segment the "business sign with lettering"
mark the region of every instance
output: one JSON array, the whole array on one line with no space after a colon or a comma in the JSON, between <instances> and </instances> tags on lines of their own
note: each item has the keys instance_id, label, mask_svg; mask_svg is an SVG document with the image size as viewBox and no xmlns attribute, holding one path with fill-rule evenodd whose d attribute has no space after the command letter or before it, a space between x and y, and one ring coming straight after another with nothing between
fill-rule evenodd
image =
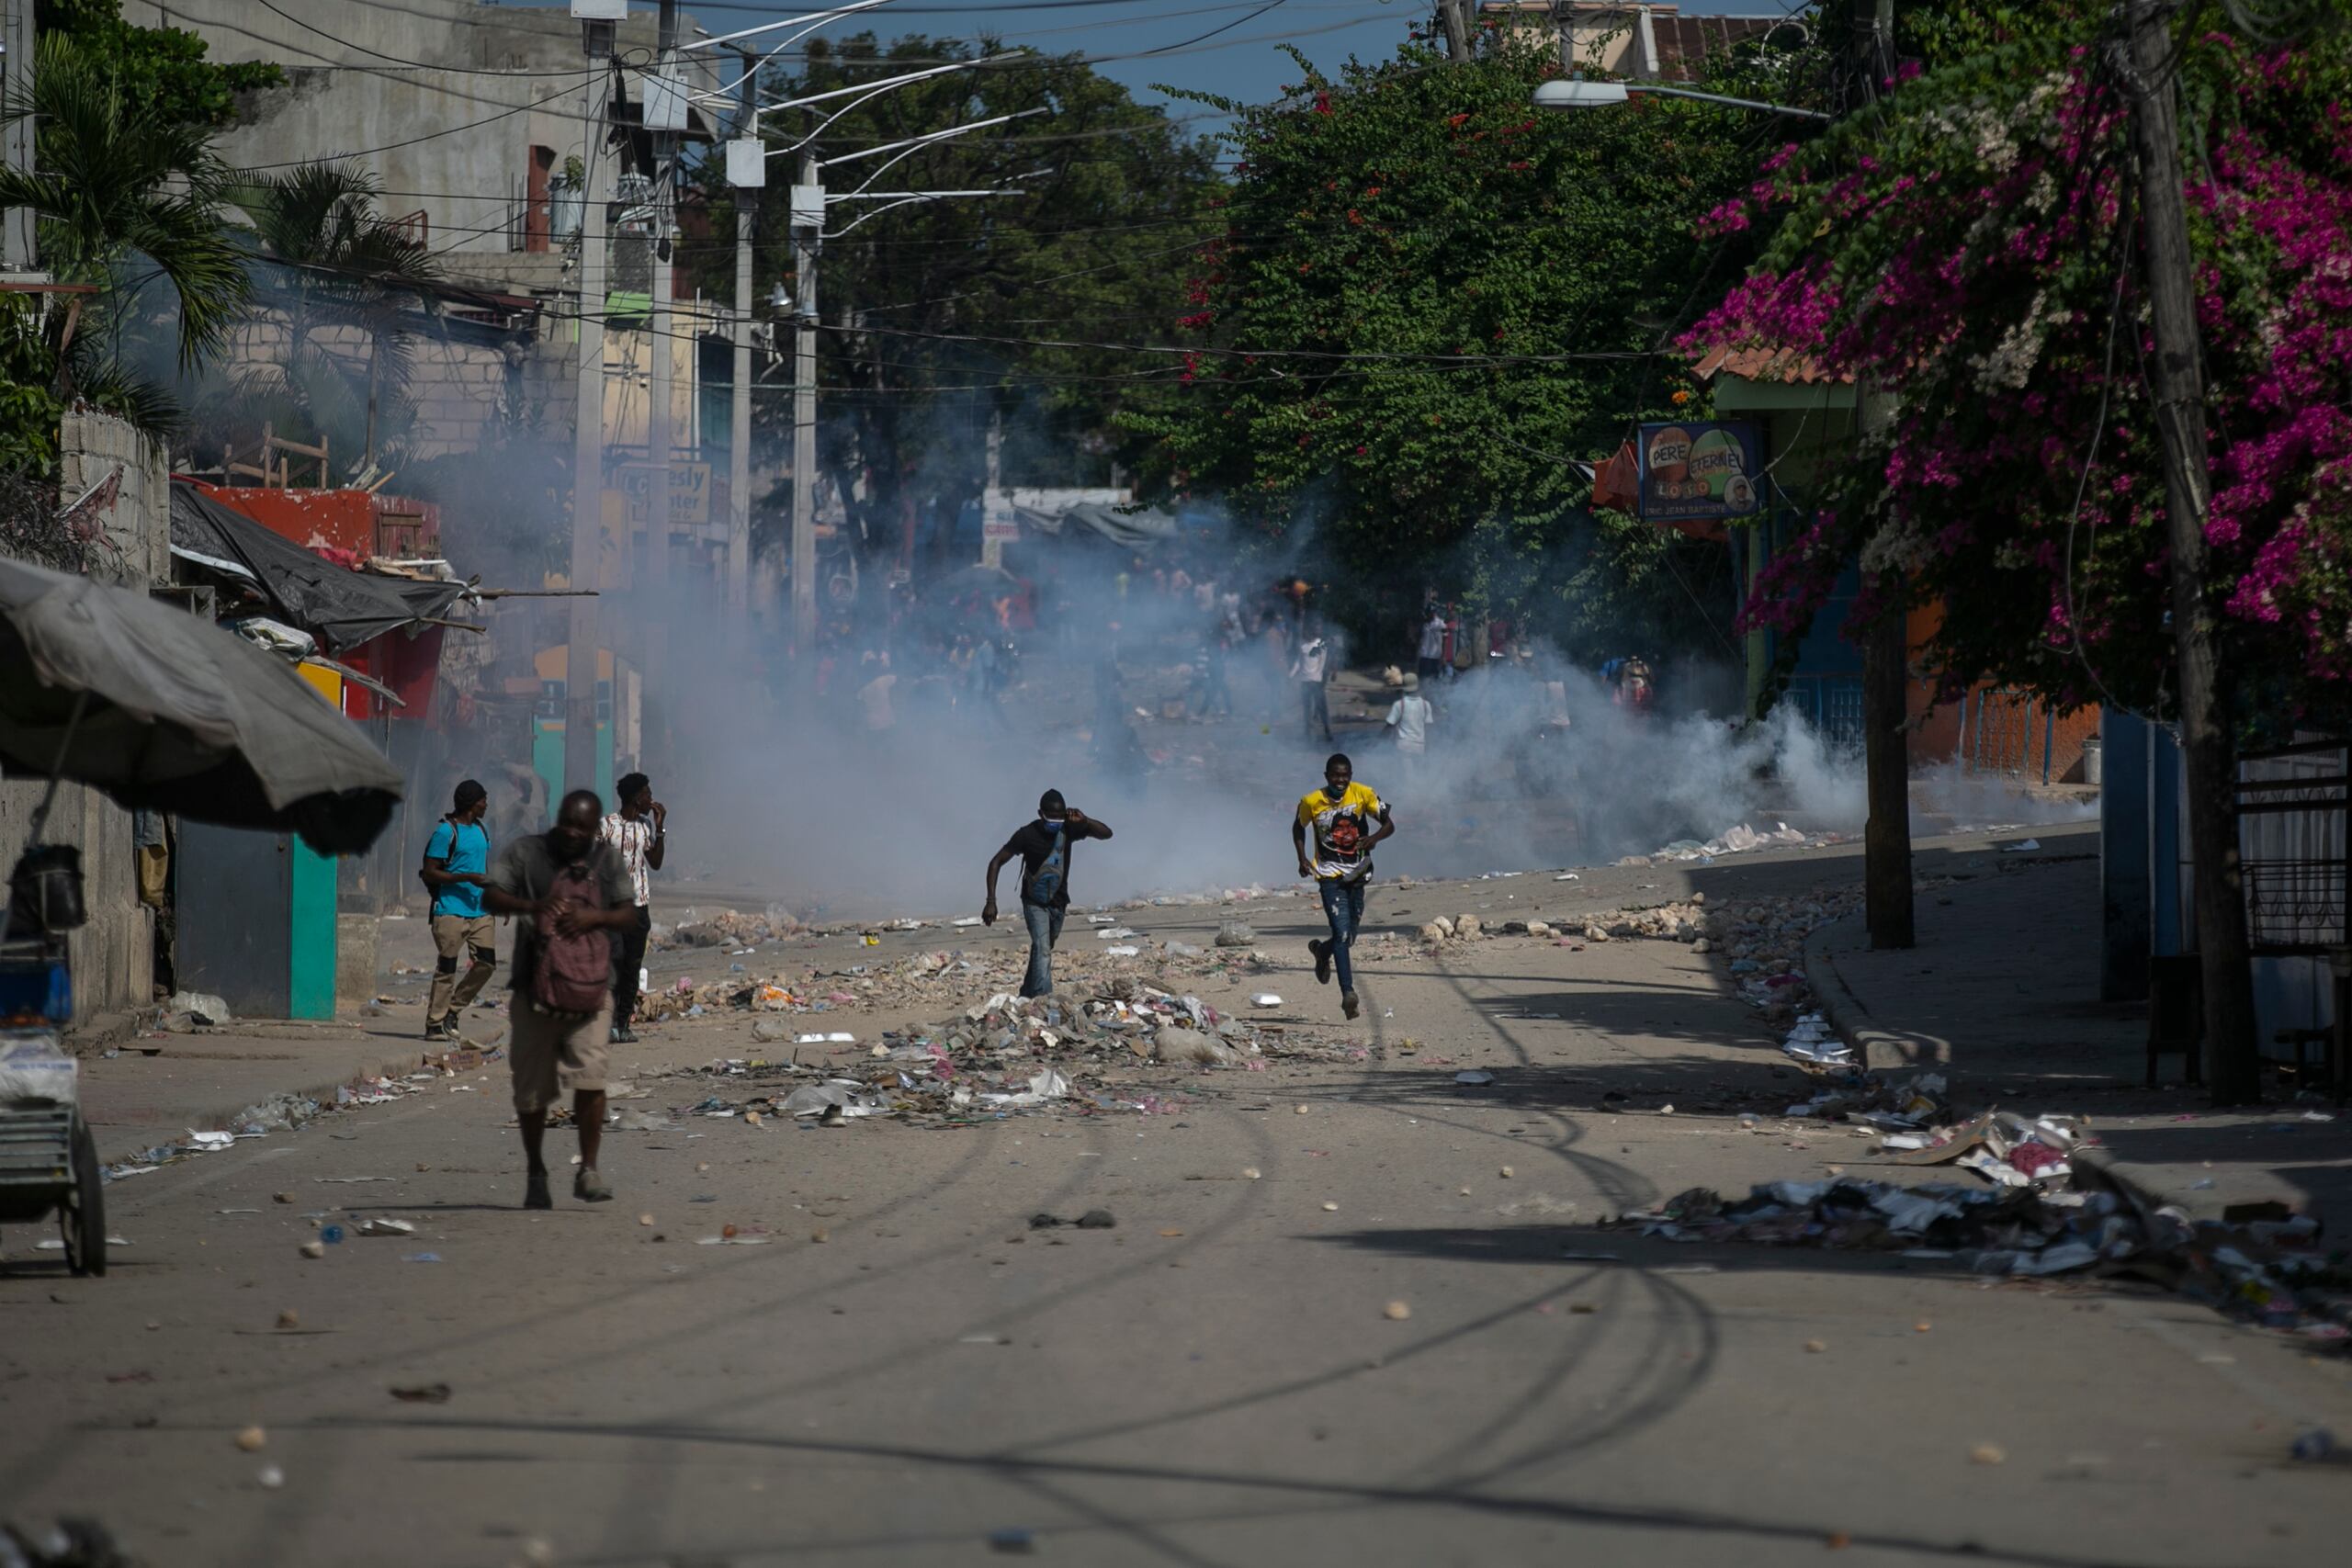
<instances>
[{"instance_id":1,"label":"business sign with lettering","mask_svg":"<svg viewBox=\"0 0 2352 1568\"><path fill-rule=\"evenodd\" d=\"M1760 465L1758 431L1755 425L1736 421L1641 424L1637 443L1640 464L1640 515L1653 521L1744 519L1755 515L1759 508Z\"/></svg>"},{"instance_id":2,"label":"business sign with lettering","mask_svg":"<svg viewBox=\"0 0 2352 1568\"><path fill-rule=\"evenodd\" d=\"M704 525L709 521L712 475L710 463L681 461L670 465L671 524L676 527ZM646 463L619 464L615 487L628 497L628 518L632 527L645 527L651 520L651 488L657 466Z\"/></svg>"}]
</instances>

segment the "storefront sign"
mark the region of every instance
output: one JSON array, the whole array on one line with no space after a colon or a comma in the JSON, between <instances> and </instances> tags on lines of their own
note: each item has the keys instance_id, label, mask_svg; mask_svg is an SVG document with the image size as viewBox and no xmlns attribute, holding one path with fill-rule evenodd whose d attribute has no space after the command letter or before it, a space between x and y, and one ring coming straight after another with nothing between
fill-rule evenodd
<instances>
[{"instance_id":1,"label":"storefront sign","mask_svg":"<svg viewBox=\"0 0 2352 1568\"><path fill-rule=\"evenodd\" d=\"M1641 424L1637 443L1640 464L1640 515L1650 521L1742 519L1758 513L1759 437L1756 425L1734 421Z\"/></svg>"}]
</instances>

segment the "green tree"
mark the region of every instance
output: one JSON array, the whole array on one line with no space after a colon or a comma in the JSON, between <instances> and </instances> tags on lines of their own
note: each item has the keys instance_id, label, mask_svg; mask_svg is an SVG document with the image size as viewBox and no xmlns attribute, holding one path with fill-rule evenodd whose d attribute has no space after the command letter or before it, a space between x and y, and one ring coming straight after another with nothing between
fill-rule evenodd
<instances>
[{"instance_id":1,"label":"green tree","mask_svg":"<svg viewBox=\"0 0 2352 1568\"><path fill-rule=\"evenodd\" d=\"M35 9L36 30L41 35L65 37L112 66L129 98L152 107L163 119L182 125L220 127L236 118L236 95L284 84L280 67L271 62L213 63L207 59L208 45L195 34L172 27L146 28L127 23L120 16L119 0L38 0Z\"/></svg>"},{"instance_id":2,"label":"green tree","mask_svg":"<svg viewBox=\"0 0 2352 1568\"><path fill-rule=\"evenodd\" d=\"M1711 647L1729 628L1725 554L1589 505L1590 481L1576 465L1613 452L1637 421L1700 412L1679 357L1657 352L1712 277L1727 275L1745 247L1693 243L1694 220L1751 179L1759 125L1745 112L1650 100L1582 115L1538 116L1532 89L1560 68L1548 54L1496 39L1473 59L1450 63L1424 41L1329 78L1298 57L1303 79L1270 106L1204 99L1237 117L1235 177L1224 231L1198 250L1179 328L1199 342L1173 407L1128 416L1154 442L1147 471L1167 494L1219 498L1268 550L1329 569L1336 583L1375 576L1456 587L1492 610L1519 610L1585 656L1692 637ZM1713 594L1690 592L1691 571L1712 575Z\"/></svg>"},{"instance_id":3,"label":"green tree","mask_svg":"<svg viewBox=\"0 0 2352 1568\"><path fill-rule=\"evenodd\" d=\"M798 166L798 144L823 160L1001 114L1050 110L913 152L844 163L824 173L830 191L843 196L870 179L875 191L1018 189L1001 197L920 203L837 202L830 211L820 268L820 466L837 479L863 479L849 502L859 537L869 549L894 547L909 508L929 500L949 516L982 486L984 435L993 414L1006 421L1005 474L1021 483L1104 483L1127 438L1114 419L1173 371L1110 350L1053 347L1046 340L1122 342L1164 321L1168 268L1210 225L1217 182L1211 146L1073 56L1028 55L916 35L883 44L868 34L812 50L800 70L768 80L762 97L774 101L882 79L946 60L984 60L971 70L764 119L772 183L758 219L758 287L790 279L790 237L782 190ZM721 199L714 241L688 246L685 258L707 290L731 298L734 220ZM771 450L789 448L789 378L777 376L755 407L758 436Z\"/></svg>"},{"instance_id":4,"label":"green tree","mask_svg":"<svg viewBox=\"0 0 2352 1568\"><path fill-rule=\"evenodd\" d=\"M169 341L161 356L190 370L218 353L248 297L242 254L222 226L220 203L228 176L204 128L169 117L155 103L131 93L112 63L67 35L42 38L30 90L13 85L0 117L38 121L33 170L0 169L0 207L26 207L35 213L40 265L62 282L92 285L100 291L81 310L51 310L35 325L55 393L107 406L153 429L167 424L175 412L171 395L148 368L158 339Z\"/></svg>"},{"instance_id":5,"label":"green tree","mask_svg":"<svg viewBox=\"0 0 2352 1568\"><path fill-rule=\"evenodd\" d=\"M441 271L424 241L377 211L378 181L371 172L353 163L314 163L239 183L229 197L250 220L255 279L254 312L248 327L248 352L228 375L240 427L268 418L280 431L299 438L329 437L331 451L352 455L356 469L408 432L415 412L408 392L420 302Z\"/></svg>"}]
</instances>

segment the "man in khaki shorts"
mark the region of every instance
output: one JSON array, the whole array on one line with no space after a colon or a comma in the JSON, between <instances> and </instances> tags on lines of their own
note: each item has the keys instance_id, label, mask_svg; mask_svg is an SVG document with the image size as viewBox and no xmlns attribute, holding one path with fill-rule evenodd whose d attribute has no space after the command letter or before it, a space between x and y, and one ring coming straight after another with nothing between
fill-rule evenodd
<instances>
[{"instance_id":1,"label":"man in khaki shorts","mask_svg":"<svg viewBox=\"0 0 2352 1568\"><path fill-rule=\"evenodd\" d=\"M564 796L552 829L512 841L501 852L484 894L491 912L516 916L516 937L513 957L510 1055L515 1109L528 1168L525 1208L552 1208L542 1148L548 1109L559 1101L566 1079L572 1090L582 1161L572 1191L582 1201L606 1201L614 1195L598 1170L608 1062L610 932L636 917L632 881L616 850L596 840L603 809L597 795L582 789ZM566 938L594 932L605 964L600 1010L593 1013L548 1013L535 1001L534 978L548 936ZM582 868L598 893L595 907L556 896L558 875Z\"/></svg>"},{"instance_id":2,"label":"man in khaki shorts","mask_svg":"<svg viewBox=\"0 0 2352 1568\"><path fill-rule=\"evenodd\" d=\"M483 894L487 882L490 840L483 824L489 795L483 784L469 778L455 787L452 811L435 828L425 849L420 877L432 893L430 927L437 957L428 1004L424 1037L429 1041L447 1041L457 1037L457 1017L485 987L495 965L492 918L484 909ZM458 959L470 953L470 962L462 978L458 973Z\"/></svg>"}]
</instances>

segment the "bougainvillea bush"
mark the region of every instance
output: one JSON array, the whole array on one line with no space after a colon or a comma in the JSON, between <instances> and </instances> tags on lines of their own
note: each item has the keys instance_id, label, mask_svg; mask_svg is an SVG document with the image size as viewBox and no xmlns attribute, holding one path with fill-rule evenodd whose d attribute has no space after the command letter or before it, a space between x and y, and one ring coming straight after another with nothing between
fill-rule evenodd
<instances>
[{"instance_id":1,"label":"bougainvillea bush","mask_svg":"<svg viewBox=\"0 0 2352 1568\"><path fill-rule=\"evenodd\" d=\"M1868 575L1857 618L1939 599L1948 612L1926 657L1953 689L1984 676L2021 683L2068 705L2104 700L2165 712L2173 664L2161 457L2142 369L2152 351L2130 112L2105 6L2064 4L2042 12L2036 35L1903 74L1876 114L1768 160L1754 187L1712 215L1714 227L1770 233L1761 263L1684 341L1693 348L1726 343L1797 351L1896 399L1882 446L1840 475L1810 529L1758 584L1746 613L1765 625L1803 624L1844 564L1859 557ZM2179 37L2183 163L2206 372L2212 478L2210 604L2241 728L2273 731L2340 712L2352 682L2346 565L2352 517L2352 64L2337 2L2309 6L2294 39L2260 39L2226 30L2227 13L2190 6Z\"/></svg>"}]
</instances>

